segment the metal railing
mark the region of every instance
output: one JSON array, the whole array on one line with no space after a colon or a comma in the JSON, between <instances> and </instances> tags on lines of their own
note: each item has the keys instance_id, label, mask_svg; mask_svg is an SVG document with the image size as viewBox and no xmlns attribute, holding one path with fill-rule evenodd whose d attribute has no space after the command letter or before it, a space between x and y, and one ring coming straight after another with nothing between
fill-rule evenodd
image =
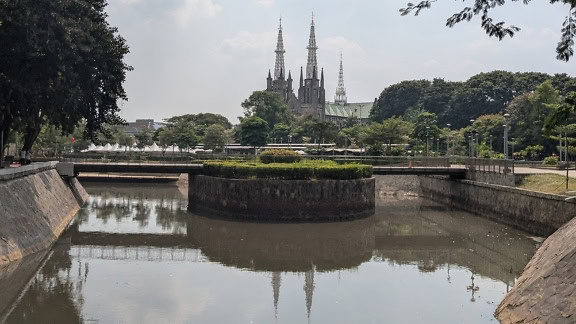
<instances>
[{"instance_id":1,"label":"metal railing","mask_svg":"<svg viewBox=\"0 0 576 324\"><path fill-rule=\"evenodd\" d=\"M486 172L504 174L515 174L514 165L514 160L497 159L475 158L465 158L464 163L467 170L478 172Z\"/></svg>"}]
</instances>

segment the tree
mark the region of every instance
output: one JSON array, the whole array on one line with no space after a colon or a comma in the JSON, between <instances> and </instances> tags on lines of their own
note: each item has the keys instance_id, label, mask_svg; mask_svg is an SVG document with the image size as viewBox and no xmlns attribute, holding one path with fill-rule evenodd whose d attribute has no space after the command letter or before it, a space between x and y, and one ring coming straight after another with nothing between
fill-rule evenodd
<instances>
[{"instance_id":1,"label":"tree","mask_svg":"<svg viewBox=\"0 0 576 324\"><path fill-rule=\"evenodd\" d=\"M120 124L124 122L118 115L118 100L127 100L122 84L131 68L122 61L129 50L125 40L117 34L117 29L107 24L106 0L73 0L51 1L22 0L18 1L0 1L0 19L3 23L0 33L0 56L2 60L0 67L0 128L5 132L17 130L24 134L23 151L29 151L44 125L50 124L69 135L81 120L85 121L85 135L94 139L99 131L106 131L104 124Z\"/></svg>"},{"instance_id":2,"label":"tree","mask_svg":"<svg viewBox=\"0 0 576 324\"><path fill-rule=\"evenodd\" d=\"M467 131L477 133L480 137L479 143L488 145L492 144L492 147L489 146L490 150L494 150L494 148L498 148L495 151L503 152L503 143L504 129L505 119L503 115L497 114L493 114L491 115L483 115L478 117L474 122L471 127L466 128Z\"/></svg>"},{"instance_id":3,"label":"tree","mask_svg":"<svg viewBox=\"0 0 576 324\"><path fill-rule=\"evenodd\" d=\"M446 25L450 28L463 21L470 21L474 16L481 15L481 25L485 32L491 37L495 37L501 40L507 37L512 37L521 29L513 25L507 25L503 22L495 22L491 16L491 11L495 8L506 4L505 0L492 1L488 0L474 0L472 6L465 7L462 11L454 14L446 20ZM569 10L561 31L561 38L556 49L558 60L568 61L574 55L574 42L576 26L576 0L550 0L550 4L560 3L569 5ZM415 4L409 2L405 8L400 9L401 15L404 16L414 12L417 17L423 9L431 8L432 3L437 0L425 0ZM523 3L528 4L531 0L524 0ZM512 0L507 2L513 2L518 0Z\"/></svg>"},{"instance_id":4,"label":"tree","mask_svg":"<svg viewBox=\"0 0 576 324\"><path fill-rule=\"evenodd\" d=\"M212 150L219 153L223 152L228 140L226 130L222 125L218 124L213 124L205 129L205 133L203 138L204 148Z\"/></svg>"},{"instance_id":5,"label":"tree","mask_svg":"<svg viewBox=\"0 0 576 324\"><path fill-rule=\"evenodd\" d=\"M382 121L382 123L373 123L364 129L361 136L362 138L362 142L370 146L374 147L386 145L388 154L391 154L392 150L392 144L408 143L410 133L413 131L413 123L406 121L399 117L393 117Z\"/></svg>"},{"instance_id":6,"label":"tree","mask_svg":"<svg viewBox=\"0 0 576 324\"><path fill-rule=\"evenodd\" d=\"M184 124L177 124L173 129L175 144L179 147L180 152L187 151L194 148L199 142L199 138L196 134L193 128L188 127Z\"/></svg>"},{"instance_id":7,"label":"tree","mask_svg":"<svg viewBox=\"0 0 576 324\"><path fill-rule=\"evenodd\" d=\"M173 128L169 127L164 127L159 130L158 137L159 142L163 152L164 154L165 152L169 146L175 146L176 144L176 137Z\"/></svg>"},{"instance_id":8,"label":"tree","mask_svg":"<svg viewBox=\"0 0 576 324\"><path fill-rule=\"evenodd\" d=\"M288 137L290 134L291 128L287 125L283 123L279 123L274 126L274 127L270 133L270 137L276 141L281 141L279 142L287 143L288 141Z\"/></svg>"},{"instance_id":9,"label":"tree","mask_svg":"<svg viewBox=\"0 0 576 324\"><path fill-rule=\"evenodd\" d=\"M412 135L413 139L416 139L423 143L427 143L427 138L439 138L441 132L440 128L436 125L436 114L428 112L424 112L418 115L413 129Z\"/></svg>"},{"instance_id":10,"label":"tree","mask_svg":"<svg viewBox=\"0 0 576 324\"><path fill-rule=\"evenodd\" d=\"M385 119L396 116L403 116L409 108L417 107L421 98L425 91L430 85L430 81L426 80L415 80L411 81L403 81L397 84L390 86L383 90L379 97L375 102L370 113L370 120L380 122Z\"/></svg>"},{"instance_id":11,"label":"tree","mask_svg":"<svg viewBox=\"0 0 576 324\"><path fill-rule=\"evenodd\" d=\"M143 150L146 146L150 146L154 143L153 139L153 135L152 131L148 128L143 128L139 130L139 132L135 135L136 143L137 147L141 150Z\"/></svg>"},{"instance_id":12,"label":"tree","mask_svg":"<svg viewBox=\"0 0 576 324\"><path fill-rule=\"evenodd\" d=\"M286 105L281 97L278 93L269 91L254 91L241 105L244 109L244 117L258 117L266 121L270 129L273 129L276 124L279 123L290 124L292 117L288 105Z\"/></svg>"},{"instance_id":13,"label":"tree","mask_svg":"<svg viewBox=\"0 0 576 324\"><path fill-rule=\"evenodd\" d=\"M320 144L327 142L331 142L335 140L338 133L338 129L333 123L322 121L315 120L311 127L311 131L312 139L318 144L318 148L320 148Z\"/></svg>"},{"instance_id":14,"label":"tree","mask_svg":"<svg viewBox=\"0 0 576 324\"><path fill-rule=\"evenodd\" d=\"M268 126L267 122L263 119L259 117L254 116L252 117L245 118L241 121L239 134L240 140L242 145L249 145L255 148L259 146L264 146L267 144L268 134Z\"/></svg>"},{"instance_id":15,"label":"tree","mask_svg":"<svg viewBox=\"0 0 576 324\"><path fill-rule=\"evenodd\" d=\"M172 124L185 124L195 129L196 134L201 137L204 136L206 128L213 125L219 125L226 129L230 129L232 125L227 118L223 116L218 114L208 113L201 113L197 114L189 114L178 116L176 116L166 119L166 122Z\"/></svg>"}]
</instances>

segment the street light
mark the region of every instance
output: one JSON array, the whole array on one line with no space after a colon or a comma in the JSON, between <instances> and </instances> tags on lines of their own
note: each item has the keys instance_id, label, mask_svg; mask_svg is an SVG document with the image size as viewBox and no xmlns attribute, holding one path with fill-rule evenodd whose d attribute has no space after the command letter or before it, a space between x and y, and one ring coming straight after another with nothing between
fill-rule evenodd
<instances>
[{"instance_id":1,"label":"street light","mask_svg":"<svg viewBox=\"0 0 576 324\"><path fill-rule=\"evenodd\" d=\"M451 124L449 123L446 125L448 129L447 142L447 147L446 156L450 156L450 143L451 137L450 130Z\"/></svg>"},{"instance_id":2,"label":"street light","mask_svg":"<svg viewBox=\"0 0 576 324\"><path fill-rule=\"evenodd\" d=\"M426 127L426 156L430 155L429 154L429 128L431 127L427 126Z\"/></svg>"},{"instance_id":3,"label":"street light","mask_svg":"<svg viewBox=\"0 0 576 324\"><path fill-rule=\"evenodd\" d=\"M470 132L469 138L470 156L471 157L473 158L475 156L474 147L474 134L472 129ZM473 125L475 121L474 119L470 119L471 126L473 126Z\"/></svg>"},{"instance_id":4,"label":"street light","mask_svg":"<svg viewBox=\"0 0 576 324\"><path fill-rule=\"evenodd\" d=\"M292 136L290 135L288 135L289 144L289 148L291 148Z\"/></svg>"},{"instance_id":5,"label":"street light","mask_svg":"<svg viewBox=\"0 0 576 324\"><path fill-rule=\"evenodd\" d=\"M504 113L504 118L505 122L503 126L504 128L504 158L507 159L508 159L509 155L508 154L508 133L510 128L508 119L510 116L510 114L506 113L505 115Z\"/></svg>"}]
</instances>

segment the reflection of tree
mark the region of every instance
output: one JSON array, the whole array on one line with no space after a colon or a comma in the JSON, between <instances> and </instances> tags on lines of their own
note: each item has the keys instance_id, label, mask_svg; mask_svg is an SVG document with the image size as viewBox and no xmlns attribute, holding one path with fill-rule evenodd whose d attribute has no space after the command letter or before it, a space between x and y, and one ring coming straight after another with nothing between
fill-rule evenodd
<instances>
[{"instance_id":1,"label":"reflection of tree","mask_svg":"<svg viewBox=\"0 0 576 324\"><path fill-rule=\"evenodd\" d=\"M70 272L72 269L72 261L69 254L69 250L58 246L54 251L52 256L40 271L36 274L26 292L22 297L17 305L7 319L6 323L82 323L81 310L83 306L83 302L81 298L85 277L80 276L75 280L71 278Z\"/></svg>"},{"instance_id":2,"label":"reflection of tree","mask_svg":"<svg viewBox=\"0 0 576 324\"><path fill-rule=\"evenodd\" d=\"M134 209L135 211L133 219L139 223L140 227L144 227L148 225L151 212L151 208L148 204L147 205L143 199L140 199L136 205L134 205Z\"/></svg>"},{"instance_id":3,"label":"reflection of tree","mask_svg":"<svg viewBox=\"0 0 576 324\"><path fill-rule=\"evenodd\" d=\"M173 233L184 233L187 225L187 221L188 217L186 204L181 200L175 200L171 199L167 200L163 198L159 201L161 202L155 206L156 220L157 224L161 226L163 230L172 230Z\"/></svg>"}]
</instances>

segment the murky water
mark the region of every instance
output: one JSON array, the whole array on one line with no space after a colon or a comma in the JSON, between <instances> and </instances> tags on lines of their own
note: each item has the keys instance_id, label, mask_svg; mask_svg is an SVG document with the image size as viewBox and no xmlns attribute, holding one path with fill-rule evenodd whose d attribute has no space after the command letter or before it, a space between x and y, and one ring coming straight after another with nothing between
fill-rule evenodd
<instances>
[{"instance_id":1,"label":"murky water","mask_svg":"<svg viewBox=\"0 0 576 324\"><path fill-rule=\"evenodd\" d=\"M48 253L36 255L0 270L0 323L217 323L494 323L493 313L497 305L535 251L537 243L526 234L481 218L425 200L379 202L375 216L355 222L323 224L258 224L218 220L188 213L186 196L175 186L88 184L85 189L92 195L68 234Z\"/></svg>"}]
</instances>

